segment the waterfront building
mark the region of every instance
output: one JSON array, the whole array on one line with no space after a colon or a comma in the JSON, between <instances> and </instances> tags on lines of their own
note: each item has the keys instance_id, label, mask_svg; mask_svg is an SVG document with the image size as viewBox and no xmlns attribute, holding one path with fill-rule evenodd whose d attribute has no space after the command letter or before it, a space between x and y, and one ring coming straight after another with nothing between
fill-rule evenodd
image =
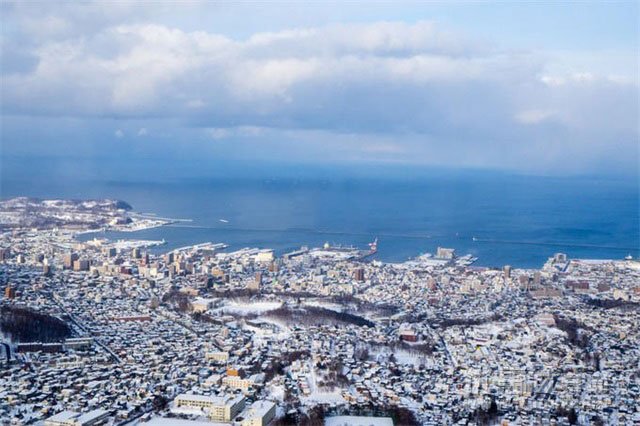
<instances>
[{"instance_id":1,"label":"waterfront building","mask_svg":"<svg viewBox=\"0 0 640 426\"><path fill-rule=\"evenodd\" d=\"M505 280L507 280L511 278L511 274L512 268L510 265L505 265L503 268L503 275Z\"/></svg>"},{"instance_id":2,"label":"waterfront building","mask_svg":"<svg viewBox=\"0 0 640 426\"><path fill-rule=\"evenodd\" d=\"M436 254L436 258L440 259L444 259L451 260L455 257L455 249L449 248L438 247L437 250Z\"/></svg>"}]
</instances>

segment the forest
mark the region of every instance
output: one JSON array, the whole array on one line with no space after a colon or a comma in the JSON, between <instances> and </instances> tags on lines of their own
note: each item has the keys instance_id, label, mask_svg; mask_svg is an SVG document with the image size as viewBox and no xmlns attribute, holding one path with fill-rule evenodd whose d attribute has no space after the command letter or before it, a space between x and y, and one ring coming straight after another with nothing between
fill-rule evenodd
<instances>
[{"instance_id":1,"label":"forest","mask_svg":"<svg viewBox=\"0 0 640 426\"><path fill-rule=\"evenodd\" d=\"M62 320L58 318L26 308L13 306L2 306L0 309L0 331L8 336L13 342L59 342L71 336L72 332L71 328Z\"/></svg>"}]
</instances>

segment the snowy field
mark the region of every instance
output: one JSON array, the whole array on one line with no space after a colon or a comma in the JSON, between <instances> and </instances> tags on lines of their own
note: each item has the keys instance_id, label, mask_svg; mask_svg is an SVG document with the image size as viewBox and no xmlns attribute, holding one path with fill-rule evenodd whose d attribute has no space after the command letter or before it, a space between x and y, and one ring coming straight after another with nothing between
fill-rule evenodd
<instances>
[{"instance_id":1,"label":"snowy field","mask_svg":"<svg viewBox=\"0 0 640 426\"><path fill-rule=\"evenodd\" d=\"M264 313L268 311L280 308L284 304L281 302L270 301L256 302L242 302L230 301L225 306L212 310L212 312L218 312L226 314L235 314L243 316L243 315L260 314Z\"/></svg>"}]
</instances>

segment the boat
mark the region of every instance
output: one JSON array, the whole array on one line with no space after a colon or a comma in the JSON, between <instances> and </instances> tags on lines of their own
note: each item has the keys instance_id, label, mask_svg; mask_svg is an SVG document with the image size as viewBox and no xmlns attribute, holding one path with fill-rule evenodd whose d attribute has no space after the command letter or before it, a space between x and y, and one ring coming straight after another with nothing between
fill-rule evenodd
<instances>
[{"instance_id":1,"label":"boat","mask_svg":"<svg viewBox=\"0 0 640 426\"><path fill-rule=\"evenodd\" d=\"M377 236L374 241L368 244L370 249L370 254L373 254L377 252L377 245L378 241Z\"/></svg>"},{"instance_id":2,"label":"boat","mask_svg":"<svg viewBox=\"0 0 640 426\"><path fill-rule=\"evenodd\" d=\"M362 250L360 252L360 259L364 259L374 255L377 253L377 248L378 240L379 239L375 238L374 242L368 243L369 249L368 251Z\"/></svg>"}]
</instances>

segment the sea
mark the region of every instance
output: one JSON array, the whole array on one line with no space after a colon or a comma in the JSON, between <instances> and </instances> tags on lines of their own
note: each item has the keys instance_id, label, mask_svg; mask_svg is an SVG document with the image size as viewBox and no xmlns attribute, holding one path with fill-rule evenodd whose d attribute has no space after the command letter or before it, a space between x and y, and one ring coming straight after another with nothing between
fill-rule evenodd
<instances>
[{"instance_id":1,"label":"sea","mask_svg":"<svg viewBox=\"0 0 640 426\"><path fill-rule=\"evenodd\" d=\"M200 173L196 176L142 172L135 174L102 173L90 168L75 168L71 161L67 169L42 167L31 173L2 173L0 197L28 196L43 198L114 198L126 201L138 212L185 220L175 224L131 233L103 232L81 235L83 241L96 237L165 240L166 244L152 250L160 252L203 242L226 243L231 250L247 247L270 248L281 254L306 246L315 247L325 244L354 246L364 249L377 237L378 253L372 258L387 262L400 262L425 253L434 253L438 247L454 248L459 255L471 254L476 257L478 266L500 267L507 264L523 268L539 268L553 253L564 252L573 258L616 259L640 256L640 205L638 179L631 178L527 176L514 173L436 169L415 173L351 173L347 170L322 169L300 172L266 168L258 173Z\"/></svg>"}]
</instances>

